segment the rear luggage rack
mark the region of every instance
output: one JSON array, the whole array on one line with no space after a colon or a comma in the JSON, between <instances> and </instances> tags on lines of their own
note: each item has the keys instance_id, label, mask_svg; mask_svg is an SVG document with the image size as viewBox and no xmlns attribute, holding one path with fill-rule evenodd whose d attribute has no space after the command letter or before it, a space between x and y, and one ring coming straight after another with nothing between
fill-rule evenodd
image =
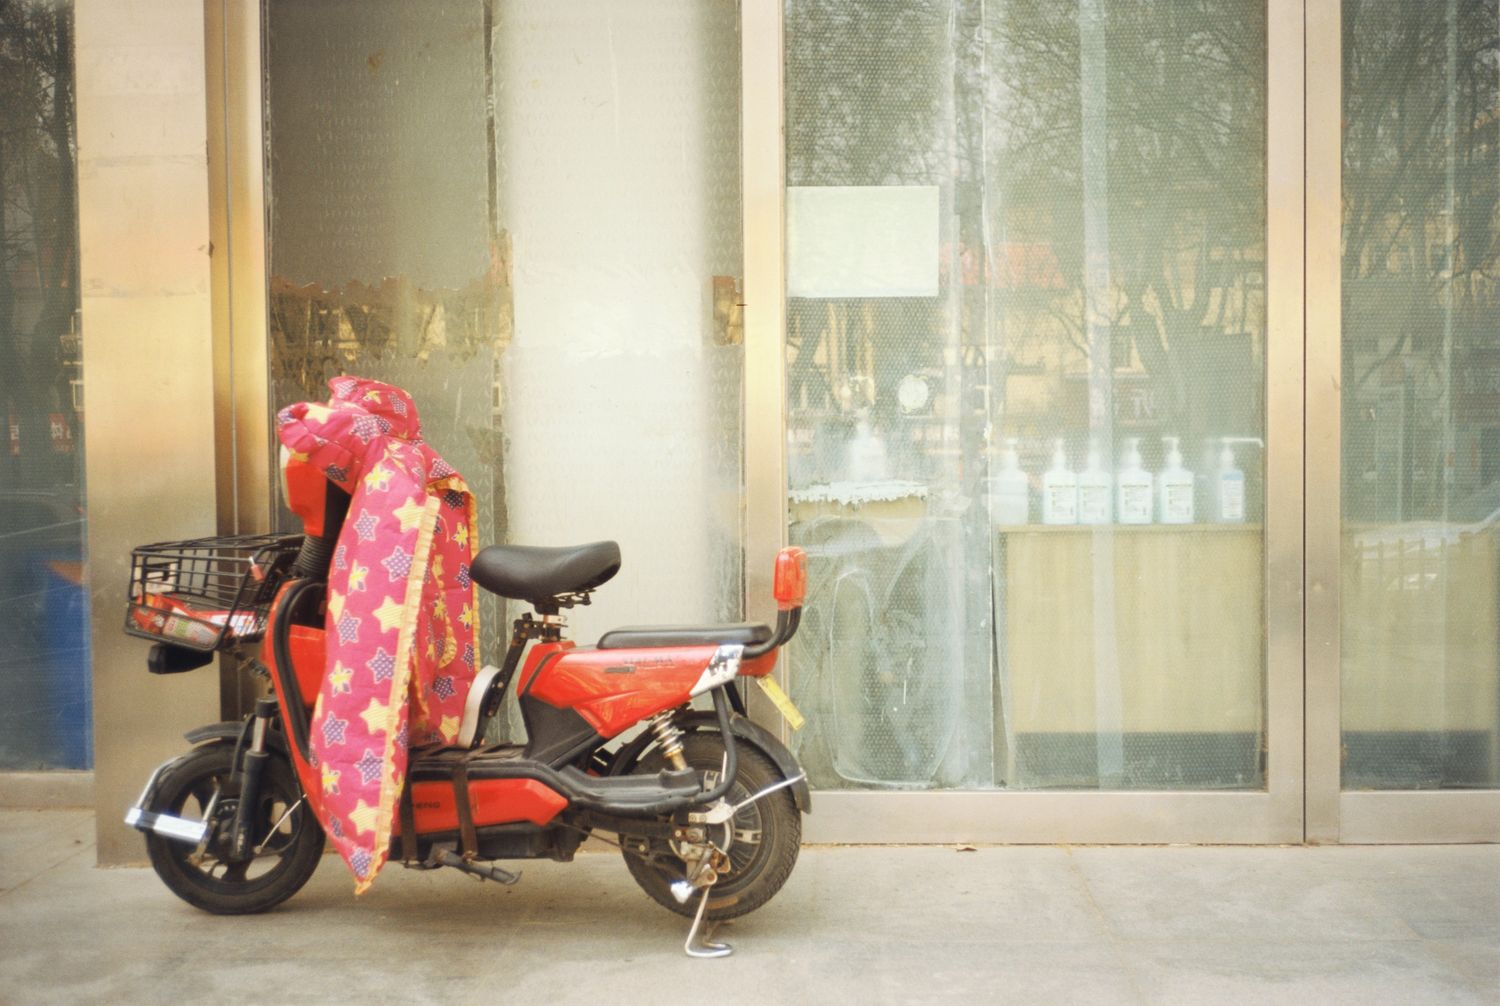
<instances>
[{"instance_id":1,"label":"rear luggage rack","mask_svg":"<svg viewBox=\"0 0 1500 1006\"><path fill-rule=\"evenodd\" d=\"M302 535L263 534L193 539L140 546L133 550L125 629L131 635L203 652L225 649L258 639L263 635L269 605L295 559L302 542Z\"/></svg>"}]
</instances>

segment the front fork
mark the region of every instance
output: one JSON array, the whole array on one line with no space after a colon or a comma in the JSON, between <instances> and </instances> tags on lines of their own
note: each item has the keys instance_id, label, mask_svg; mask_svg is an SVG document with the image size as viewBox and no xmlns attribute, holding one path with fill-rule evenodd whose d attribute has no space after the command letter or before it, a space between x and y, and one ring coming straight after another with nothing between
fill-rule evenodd
<instances>
[{"instance_id":1,"label":"front fork","mask_svg":"<svg viewBox=\"0 0 1500 1006\"><path fill-rule=\"evenodd\" d=\"M235 860L247 859L256 851L254 829L260 797L260 787L266 764L271 756L266 749L266 737L271 723L278 711L277 699L267 696L257 700L251 724L251 741L242 754L238 768L241 775L240 793L231 831L231 858Z\"/></svg>"}]
</instances>

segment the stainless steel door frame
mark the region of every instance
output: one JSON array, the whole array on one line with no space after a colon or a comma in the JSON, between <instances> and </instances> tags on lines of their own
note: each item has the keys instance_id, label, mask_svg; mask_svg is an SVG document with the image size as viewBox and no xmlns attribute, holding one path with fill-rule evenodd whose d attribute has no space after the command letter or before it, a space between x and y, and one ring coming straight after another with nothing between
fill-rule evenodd
<instances>
[{"instance_id":1,"label":"stainless steel door frame","mask_svg":"<svg viewBox=\"0 0 1500 1006\"><path fill-rule=\"evenodd\" d=\"M1300 842L1303 837L1303 432L1304 44L1302 0L1269 0L1268 9L1267 257L1268 261L1266 615L1268 771L1264 792L952 792L913 793L821 791L806 830L810 841L952 842ZM781 0L744 0L742 36L746 358L747 614L763 616L771 557L784 541L787 527L783 377L786 304L784 286L784 49Z\"/></svg>"},{"instance_id":2,"label":"stainless steel door frame","mask_svg":"<svg viewBox=\"0 0 1500 1006\"><path fill-rule=\"evenodd\" d=\"M1377 843L1500 841L1500 791L1345 791L1342 787L1341 607L1342 553L1342 320L1343 128L1342 4L1337 0L1306 0L1306 188L1307 192L1306 271L1306 703L1306 840L1310 842Z\"/></svg>"}]
</instances>

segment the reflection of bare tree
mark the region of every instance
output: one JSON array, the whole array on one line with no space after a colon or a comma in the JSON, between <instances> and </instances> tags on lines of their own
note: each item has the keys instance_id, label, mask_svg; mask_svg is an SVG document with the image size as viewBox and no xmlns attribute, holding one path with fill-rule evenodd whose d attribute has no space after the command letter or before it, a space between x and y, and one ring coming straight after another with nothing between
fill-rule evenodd
<instances>
[{"instance_id":1,"label":"reflection of bare tree","mask_svg":"<svg viewBox=\"0 0 1500 1006\"><path fill-rule=\"evenodd\" d=\"M948 175L947 124L948 88L942 86L944 64L933 42L944 43L951 2L922 0L914 3L789 3L787 37L798 78L789 80L787 122L787 171L790 184L888 185L924 182Z\"/></svg>"},{"instance_id":2,"label":"reflection of bare tree","mask_svg":"<svg viewBox=\"0 0 1500 1006\"><path fill-rule=\"evenodd\" d=\"M327 379L352 368L366 367L395 353L402 359L424 362L440 351L443 361L464 362L480 352L492 353L508 343L511 329L511 290L507 277L493 274L474 281L461 290L426 290L404 280L388 279L374 287L355 281L332 291L313 284L299 287L277 276L271 280L270 303L271 362L274 380L282 394L289 384L311 398L320 398Z\"/></svg>"},{"instance_id":3,"label":"reflection of bare tree","mask_svg":"<svg viewBox=\"0 0 1500 1006\"><path fill-rule=\"evenodd\" d=\"M1104 142L1107 146L1108 256L1112 303L1100 306L1113 325L1130 334L1125 348L1155 381L1164 405L1162 420L1183 433L1225 418L1197 414L1187 392L1188 376L1196 373L1198 347L1206 332L1242 337L1251 343L1241 358L1260 359L1264 258L1265 6L1195 0L1162 4L1104 3ZM1061 294L1035 282L1006 282L1005 308L1022 324L1009 326L1020 352L1061 332L1080 356L1088 353L1085 286L1083 87L1098 69L1081 58L1079 13L1075 6L1038 2L1006 5L986 23L992 78L987 84L993 192L1004 245L990 250L995 274L1009 279L1023 269L1006 257L1045 247L1060 280ZM1024 319L1044 314L1055 324L1027 327ZM1128 352L1114 361L1116 368L1133 364Z\"/></svg>"},{"instance_id":4,"label":"reflection of bare tree","mask_svg":"<svg viewBox=\"0 0 1500 1006\"><path fill-rule=\"evenodd\" d=\"M1485 479L1463 459L1479 452L1454 450L1455 387L1463 374L1500 373L1483 355L1494 347L1497 200L1500 196L1500 53L1494 3L1467 0L1430 4L1395 4L1350 0L1343 7L1344 137L1343 372L1346 401L1345 472L1352 490L1369 482L1372 492L1350 492L1354 513L1370 518L1440 516L1452 489L1472 488ZM1500 422L1500 416L1470 412L1468 427Z\"/></svg>"},{"instance_id":5,"label":"reflection of bare tree","mask_svg":"<svg viewBox=\"0 0 1500 1006\"><path fill-rule=\"evenodd\" d=\"M952 0L844 3L796 2L787 4L787 83L786 152L788 185L943 185L951 179L954 135L953 66L949 28ZM819 410L857 408L873 399L879 413L891 409L896 385L904 374L941 364L940 313L930 301L879 302L839 301L794 302L789 306L788 385L790 404Z\"/></svg>"},{"instance_id":6,"label":"reflection of bare tree","mask_svg":"<svg viewBox=\"0 0 1500 1006\"><path fill-rule=\"evenodd\" d=\"M996 5L967 0L918 3L791 3L788 10L787 170L789 184L939 184L945 189L946 283L968 289L941 309L919 304L883 311L886 327L865 328L859 305L835 304L833 314L792 308L788 388L822 391L814 367L837 376L850 363L834 355L871 353L877 407L904 373L940 365L943 327L954 323L966 355L978 366L996 366L995 350L1060 375L1059 358L1085 362L1089 354L1085 306L1083 79L1080 6L1033 0ZM1172 3L1104 3L1107 176L1103 189L1109 208L1110 323L1125 337L1114 364L1149 373L1164 409L1159 421L1180 433L1230 432L1213 424L1259 424L1261 394L1254 372L1236 375L1247 385L1236 416L1208 415L1212 401L1192 399L1189 377L1203 368L1204 343L1215 340L1244 368L1263 363L1265 62L1264 4L1184 0Z\"/></svg>"},{"instance_id":7,"label":"reflection of bare tree","mask_svg":"<svg viewBox=\"0 0 1500 1006\"><path fill-rule=\"evenodd\" d=\"M76 458L53 452L49 436L49 413L59 413L70 426L74 443L80 440L61 337L68 332L77 304L78 288L74 117L73 20L71 4L16 0L0 0L0 259L0 389L0 421L12 415L19 425L20 453L13 458L9 449L0 450L4 471L21 482L55 483L74 481Z\"/></svg>"}]
</instances>

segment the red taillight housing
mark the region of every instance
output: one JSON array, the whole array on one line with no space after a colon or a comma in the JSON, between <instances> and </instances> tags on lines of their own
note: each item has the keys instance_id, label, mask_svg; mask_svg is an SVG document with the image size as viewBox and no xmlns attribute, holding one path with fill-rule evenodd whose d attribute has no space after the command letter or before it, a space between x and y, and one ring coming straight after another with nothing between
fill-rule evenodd
<instances>
[{"instance_id":1,"label":"red taillight housing","mask_svg":"<svg viewBox=\"0 0 1500 1006\"><path fill-rule=\"evenodd\" d=\"M785 611L801 607L806 594L806 579L807 561L805 551L798 547L788 547L779 551L776 559L774 577L774 593L779 609Z\"/></svg>"}]
</instances>

